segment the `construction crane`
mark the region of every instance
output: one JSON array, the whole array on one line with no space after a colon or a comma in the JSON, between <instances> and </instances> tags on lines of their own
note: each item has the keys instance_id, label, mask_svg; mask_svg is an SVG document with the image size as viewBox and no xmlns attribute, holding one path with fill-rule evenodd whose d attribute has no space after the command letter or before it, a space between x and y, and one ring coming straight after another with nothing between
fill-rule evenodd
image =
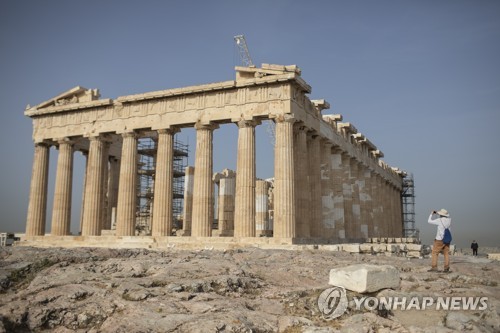
<instances>
[{"instance_id":1,"label":"construction crane","mask_svg":"<svg viewBox=\"0 0 500 333\"><path fill-rule=\"evenodd\" d=\"M242 63L247 67L254 67L246 42L244 35L238 35L233 37L236 43Z\"/></svg>"},{"instance_id":2,"label":"construction crane","mask_svg":"<svg viewBox=\"0 0 500 333\"><path fill-rule=\"evenodd\" d=\"M234 40L238 49L241 60L243 64L247 67L255 67L250 56L250 55L244 35L238 35L234 36ZM273 147L275 146L275 124L273 120L267 120L266 123L267 123L266 130L270 138L270 142Z\"/></svg>"}]
</instances>

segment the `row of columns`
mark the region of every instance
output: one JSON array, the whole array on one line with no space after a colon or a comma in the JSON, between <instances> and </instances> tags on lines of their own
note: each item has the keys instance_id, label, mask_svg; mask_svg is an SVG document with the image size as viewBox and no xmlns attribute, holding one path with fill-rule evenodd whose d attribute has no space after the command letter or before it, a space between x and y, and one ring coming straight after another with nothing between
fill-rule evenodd
<instances>
[{"instance_id":1,"label":"row of columns","mask_svg":"<svg viewBox=\"0 0 500 333\"><path fill-rule=\"evenodd\" d=\"M397 190L376 174L288 115L275 118L276 126L275 161L273 198L274 220L274 238L325 238L354 239L372 236L396 236L402 231L400 194ZM81 231L83 235L101 235L101 230L110 228L111 207L116 203L116 236L126 236L135 235L135 223L137 179L137 133L122 133L123 142L118 176L117 159L109 156L110 141L104 136L91 136L86 169ZM194 174L190 180L189 170L186 175L186 190L192 195L185 200L184 236L207 237L212 236L213 207L213 131L218 124L196 124L197 141ZM257 206L256 187L255 127L260 122L253 120L239 120L238 124L238 150L234 204L234 226L226 226L227 230L234 228L234 237L256 237L257 224L262 225L262 205ZM173 137L177 130L173 129L158 130L157 164L154 193L152 228L152 236L168 236L172 229ZM73 142L68 139L58 140L59 147L52 224L52 235L69 235L71 205L71 185L73 166ZM43 235L45 230L49 145L40 142L35 149L26 235Z\"/></svg>"},{"instance_id":2,"label":"row of columns","mask_svg":"<svg viewBox=\"0 0 500 333\"><path fill-rule=\"evenodd\" d=\"M102 135L89 137L89 147L87 159L82 204L81 235L86 236L100 235L102 230L111 229L112 210L116 206L116 236L130 236L135 234L135 225L137 192L137 134L133 132L122 133L122 143L121 160L109 156L110 140ZM176 132L175 129L158 130L158 160L156 172L154 211L152 230L154 236L169 235L173 224L172 207L173 159L173 137ZM69 235L70 231L74 141L67 138L58 141L59 155L57 164L51 235ZM45 235L50 143L36 143L35 147L26 230L26 236Z\"/></svg>"},{"instance_id":3,"label":"row of columns","mask_svg":"<svg viewBox=\"0 0 500 333\"><path fill-rule=\"evenodd\" d=\"M276 131L274 187L273 203L274 217L273 235L280 238L323 238L343 240L351 240L379 236L396 236L402 233L400 192L371 170L332 144L290 117L283 116L276 119ZM219 185L218 209L219 236L252 237L266 234L269 222L267 182L256 179L255 140L255 121L242 120L238 124L238 150L236 174L224 172L211 179L212 165L212 124L197 127L197 143L195 168L188 167L186 178L184 235L207 237L212 235L214 200L213 181ZM193 202L192 213L193 226L191 231L189 203L192 197ZM193 181L189 179L189 173L194 174Z\"/></svg>"}]
</instances>

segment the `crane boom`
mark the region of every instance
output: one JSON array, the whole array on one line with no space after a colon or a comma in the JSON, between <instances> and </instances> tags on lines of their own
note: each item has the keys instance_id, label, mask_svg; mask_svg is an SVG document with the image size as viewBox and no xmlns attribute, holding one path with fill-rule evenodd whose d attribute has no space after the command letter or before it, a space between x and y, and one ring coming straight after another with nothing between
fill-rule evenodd
<instances>
[{"instance_id":1,"label":"crane boom","mask_svg":"<svg viewBox=\"0 0 500 333\"><path fill-rule=\"evenodd\" d=\"M243 64L248 67L254 67L246 42L244 35L236 35L238 36L234 36L234 39L239 52L240 57Z\"/></svg>"},{"instance_id":2,"label":"crane boom","mask_svg":"<svg viewBox=\"0 0 500 333\"><path fill-rule=\"evenodd\" d=\"M234 36L234 40L238 49L239 54L242 62L246 67L255 67L250 56L247 45L244 35L238 35ZM275 146L275 124L273 120L267 120L266 123L267 123L266 130L270 138L270 142L273 147Z\"/></svg>"}]
</instances>

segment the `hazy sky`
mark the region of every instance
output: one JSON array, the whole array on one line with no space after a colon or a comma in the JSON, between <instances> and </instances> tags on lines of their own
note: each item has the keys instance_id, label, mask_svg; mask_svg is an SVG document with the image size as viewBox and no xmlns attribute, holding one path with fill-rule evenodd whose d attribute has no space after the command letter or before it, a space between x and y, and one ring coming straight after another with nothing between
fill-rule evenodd
<instances>
[{"instance_id":1,"label":"hazy sky","mask_svg":"<svg viewBox=\"0 0 500 333\"><path fill-rule=\"evenodd\" d=\"M57 1L2 0L0 4L0 152L2 156L0 178L0 231L24 231L29 192L33 152L31 120L22 114L27 104L35 105L78 85L88 88L99 88L103 98L234 79L234 68L239 62L233 40L234 35L245 34L254 63L297 64L302 70L302 76L312 87L311 99L326 99L332 106L331 113L340 113L384 152L386 162L414 174L416 189L416 219L423 243L431 244L436 228L426 223L430 210L445 208L452 214L454 240L459 247L468 247L473 238L482 246L499 246L500 164L497 129L500 123L500 1L473 0L425 1ZM214 171L236 167L236 125L224 125L214 133ZM258 178L271 177L273 172L273 153L264 126L258 128L257 150ZM84 160L80 153L75 153L72 232L76 231L80 210ZM52 196L58 151L51 149L48 211L52 211ZM194 130L183 130L178 136L191 145L190 165L194 163Z\"/></svg>"}]
</instances>

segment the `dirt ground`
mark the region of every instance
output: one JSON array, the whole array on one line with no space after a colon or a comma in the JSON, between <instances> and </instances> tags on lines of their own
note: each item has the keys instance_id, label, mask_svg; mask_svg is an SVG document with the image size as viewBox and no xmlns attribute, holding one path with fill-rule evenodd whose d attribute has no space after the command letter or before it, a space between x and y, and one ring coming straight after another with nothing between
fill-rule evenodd
<instances>
[{"instance_id":1,"label":"dirt ground","mask_svg":"<svg viewBox=\"0 0 500 333\"><path fill-rule=\"evenodd\" d=\"M153 251L141 249L120 249L7 247L0 249L0 332L450 332L466 331L475 332L500 332L500 292L498 285L500 278L500 262L468 256L451 256L451 273L427 273L431 259L423 259L313 250L293 251L250 248L234 250L180 250L174 248L162 251ZM318 306L318 296L329 287L329 270L360 263L396 266L401 276L401 286L394 290L386 289L366 296L347 291L349 306L343 315L334 319L324 318ZM400 309L384 311L355 306L354 297L378 297L382 296L414 297L487 297L487 308L472 310Z\"/></svg>"}]
</instances>

